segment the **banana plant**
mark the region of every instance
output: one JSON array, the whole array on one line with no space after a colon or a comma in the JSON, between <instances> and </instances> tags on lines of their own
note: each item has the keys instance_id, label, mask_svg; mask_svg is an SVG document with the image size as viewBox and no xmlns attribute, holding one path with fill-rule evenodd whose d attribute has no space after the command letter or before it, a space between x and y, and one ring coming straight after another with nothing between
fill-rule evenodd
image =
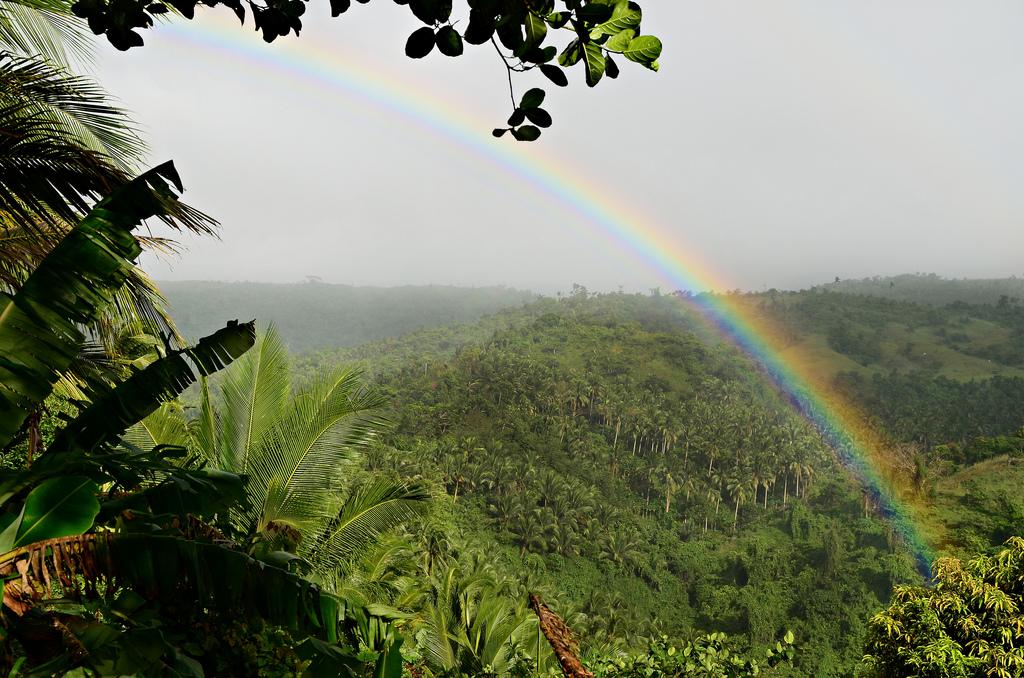
<instances>
[{"instance_id":1,"label":"banana plant","mask_svg":"<svg viewBox=\"0 0 1024 678\"><path fill-rule=\"evenodd\" d=\"M0 576L3 586L0 626L0 664L13 664L13 646L26 653L20 670L47 676L80 666L98 673L203 675L202 663L176 644L171 609L261 619L287 630L308 658L340 675L359 675L361 663L347 646L337 644L346 632L346 602L292 571L287 560L257 559L234 543L229 515L245 508L244 477L203 466L182 447L159 445L143 449L124 442L124 432L201 378L219 371L248 351L255 342L255 324L232 322L194 346L171 351L116 384L95 384L43 454L27 468L0 474ZM172 164L166 163L138 177L93 207L34 270L15 294L0 294L0 446L13 439L77 355L86 338L82 329L100 316L128 275L141 248L132 231L145 219L166 214L182 187Z\"/></svg>"}]
</instances>

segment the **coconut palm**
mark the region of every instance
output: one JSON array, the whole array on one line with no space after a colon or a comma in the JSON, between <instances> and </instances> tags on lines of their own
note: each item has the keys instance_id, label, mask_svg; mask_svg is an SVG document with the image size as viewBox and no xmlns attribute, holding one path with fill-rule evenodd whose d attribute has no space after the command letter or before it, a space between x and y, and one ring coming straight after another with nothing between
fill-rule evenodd
<instances>
[{"instance_id":1,"label":"coconut palm","mask_svg":"<svg viewBox=\"0 0 1024 678\"><path fill-rule=\"evenodd\" d=\"M377 479L354 483L355 463L360 450L373 441L384 424L379 412L384 398L362 384L360 372L344 368L323 374L298 392L293 392L286 348L273 326L260 337L252 350L225 372L218 400L204 388L200 416L192 427L196 446L217 467L247 476L248 506L231 517L252 551L285 550L309 560L322 582L337 587L344 576L343 566L390 531L424 511L428 494L422 487Z\"/></svg>"},{"instance_id":2,"label":"coconut palm","mask_svg":"<svg viewBox=\"0 0 1024 678\"><path fill-rule=\"evenodd\" d=\"M536 635L536 618L521 604L514 604L505 594L505 588L488 566L466 567L450 561L430 578L427 607L418 640L427 660L443 675L507 675L514 661L529 658ZM550 654L543 646L540 651Z\"/></svg>"},{"instance_id":3,"label":"coconut palm","mask_svg":"<svg viewBox=\"0 0 1024 678\"><path fill-rule=\"evenodd\" d=\"M7 0L0 7L0 47L6 51L26 55L37 55L58 66L69 67L75 62L90 62L92 51L92 36L86 24L71 11L72 0Z\"/></svg>"}]
</instances>

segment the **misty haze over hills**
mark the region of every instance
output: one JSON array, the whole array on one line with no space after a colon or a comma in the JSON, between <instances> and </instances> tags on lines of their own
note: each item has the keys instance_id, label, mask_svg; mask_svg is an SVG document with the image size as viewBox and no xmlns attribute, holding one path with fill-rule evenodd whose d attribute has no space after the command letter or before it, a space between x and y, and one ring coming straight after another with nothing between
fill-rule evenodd
<instances>
[{"instance_id":1,"label":"misty haze over hills","mask_svg":"<svg viewBox=\"0 0 1024 678\"><path fill-rule=\"evenodd\" d=\"M288 284L242 282L166 282L160 282L160 288L169 301L176 324L185 337L197 338L222 325L226 318L246 320L255 318L263 325L273 323L293 350L309 350L332 346L350 346L390 336L398 336L421 328L469 322L502 309L519 306L537 297L531 292L501 287L462 288L446 286L358 287L311 282Z\"/></svg>"},{"instance_id":2,"label":"misty haze over hills","mask_svg":"<svg viewBox=\"0 0 1024 678\"><path fill-rule=\"evenodd\" d=\"M337 285L312 280L300 283L226 282L206 281L164 281L159 284L169 302L178 327L186 337L199 337L220 325L225 318L258 319L261 324L275 324L292 349L299 351L356 345L421 329L471 322L504 309L519 307L541 296L532 291L503 287L410 286L380 287ZM894 300L939 305L960 302L975 304L999 304L1002 297L1008 301L1024 299L1024 278L948 279L932 274L909 274L897 276L834 281L815 286L811 290L875 296Z\"/></svg>"}]
</instances>

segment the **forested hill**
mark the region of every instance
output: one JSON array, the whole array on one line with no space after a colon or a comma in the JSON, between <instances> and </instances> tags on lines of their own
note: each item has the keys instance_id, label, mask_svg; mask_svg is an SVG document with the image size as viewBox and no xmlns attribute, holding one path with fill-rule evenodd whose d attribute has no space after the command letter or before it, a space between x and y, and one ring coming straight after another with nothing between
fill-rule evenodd
<instances>
[{"instance_id":1,"label":"forested hill","mask_svg":"<svg viewBox=\"0 0 1024 678\"><path fill-rule=\"evenodd\" d=\"M780 399L742 354L711 337L673 296L577 295L560 300L546 299L460 327L437 328L356 348L305 355L300 365L311 374L324 363L362 361L391 401L395 430L367 459L372 472L427 480L448 494L443 530L466 553L477 554L512 579L526 578L581 632L586 650L660 633L681 637L699 631L727 631L756 648L771 645L787 628L795 631L800 654L796 676L851 676L862 654L867 620L888 601L893 584L916 580L912 560L815 435ZM1007 364L965 360L987 344L974 322L1009 336L1019 319L1011 310L985 307L941 311L895 301L808 291L786 295L748 295L736 300L788 327L794 342L820 343L822 365L868 405L912 469L923 503L935 503L932 528L942 548L986 550L1008 535L1009 521L1024 513L1021 492L1009 481L965 504L955 479L966 473L976 481L1024 476L1013 455L1024 443L1014 432L1024 421L1024 378L995 374ZM959 347L952 353L965 358L956 379L939 375L932 364L906 356L904 333ZM879 349L857 362L849 334ZM948 415L947 426L922 437L922 427ZM895 404L896 417L883 416Z\"/></svg>"},{"instance_id":2,"label":"forested hill","mask_svg":"<svg viewBox=\"0 0 1024 678\"><path fill-rule=\"evenodd\" d=\"M1024 303L1024 278L958 279L945 278L934 274L905 274L896 276L876 277L853 280L843 280L818 286L817 288L852 294L876 296L888 299L934 305L945 305L959 302L970 304L988 304L1011 303L1016 299L1018 303Z\"/></svg>"},{"instance_id":3,"label":"forested hill","mask_svg":"<svg viewBox=\"0 0 1024 678\"><path fill-rule=\"evenodd\" d=\"M913 565L870 512L815 437L731 347L702 340L675 299L609 295L591 299L543 300L517 312L505 312L489 338L464 344L448 356L430 357L437 332L430 332L427 353L394 363L377 378L393 404L397 427L386 445L369 457L374 470L434 480L454 502L449 533L460 534L510 576L529 576L584 638L587 651L608 643L636 643L640 637L663 632L678 638L699 630L731 632L761 649L792 628L805 648L799 675L847 675L860 656L867 615L884 604L894 583L913 580Z\"/></svg>"},{"instance_id":4,"label":"forested hill","mask_svg":"<svg viewBox=\"0 0 1024 678\"><path fill-rule=\"evenodd\" d=\"M259 319L261 324L274 323L290 347L297 351L353 345L407 333L423 328L468 322L505 308L520 306L536 297L534 293L503 287L470 288L446 286L361 287L313 282L290 284L239 282L233 283L201 281L159 282L160 288L171 303L171 312L181 332L188 338L204 336L223 324L224 318Z\"/></svg>"}]
</instances>

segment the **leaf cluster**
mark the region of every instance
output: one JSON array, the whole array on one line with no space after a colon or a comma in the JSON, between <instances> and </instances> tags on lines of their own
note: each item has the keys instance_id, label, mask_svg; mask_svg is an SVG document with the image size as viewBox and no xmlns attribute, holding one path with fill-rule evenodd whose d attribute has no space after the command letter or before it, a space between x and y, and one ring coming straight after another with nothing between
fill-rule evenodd
<instances>
[{"instance_id":1,"label":"leaf cluster","mask_svg":"<svg viewBox=\"0 0 1024 678\"><path fill-rule=\"evenodd\" d=\"M492 44L507 68L512 89L512 74L538 70L553 84L562 88L569 83L566 71L582 63L586 85L594 87L605 77L616 78L620 71L613 54L657 72L663 43L656 37L641 33L642 8L631 0L468 0L457 5L451 0L395 0L396 4L405 5L424 26L408 35L404 53L415 60L426 57L435 49L446 57L461 57L467 44L474 46ZM255 28L267 42L301 31L307 0L77 0L71 8L76 15L86 20L94 33L105 35L113 46L123 51L144 44L139 31L153 26L155 18L171 9L192 20L197 6L228 6L244 24L248 8ZM507 129L517 141L532 141L540 136L540 128L550 126L551 118L537 106L517 105L512 91L514 110ZM330 0L331 16L337 16L351 9L351 0ZM567 40L558 43L553 37L565 33Z\"/></svg>"}]
</instances>

